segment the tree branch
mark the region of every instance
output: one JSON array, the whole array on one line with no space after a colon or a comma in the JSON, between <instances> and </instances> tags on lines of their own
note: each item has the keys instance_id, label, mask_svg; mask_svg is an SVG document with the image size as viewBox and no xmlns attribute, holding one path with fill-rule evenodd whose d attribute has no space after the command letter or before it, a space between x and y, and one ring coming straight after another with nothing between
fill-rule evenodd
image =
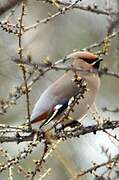
<instances>
[{"instance_id":1,"label":"tree branch","mask_svg":"<svg viewBox=\"0 0 119 180\"><path fill-rule=\"evenodd\" d=\"M66 130L61 128L60 130L56 130L56 131L52 136L51 138L54 139L58 139L62 138L64 139L76 137L80 137L79 136L91 133L96 134L96 132L101 131L103 131L107 129L112 129L112 130L119 127L119 121L115 121L117 120L113 121L105 121L102 126L96 125L85 126L81 125L80 124L75 127L75 128L70 130ZM17 143L25 142L29 141L33 141L34 135L34 131L30 133L26 131L25 136L23 133L17 134L19 133L13 134L13 132L9 132L9 133L8 137L7 135L0 135L0 143L16 142ZM44 139L44 135L43 137L42 134L40 130L37 133L40 140L38 141L42 141ZM27 134L29 135L26 135Z\"/></svg>"},{"instance_id":2,"label":"tree branch","mask_svg":"<svg viewBox=\"0 0 119 180\"><path fill-rule=\"evenodd\" d=\"M88 5L83 5L77 4L72 7L75 9L79 9L84 11L91 12L96 14L107 15L107 16L114 15L118 15L119 13L119 12L113 11L114 12L110 11L106 10L107 9L99 8L97 4L92 5L94 6ZM57 2L60 6L61 5L67 6L71 4L71 1L63 0L57 0ZM51 0L46 0L46 2L50 3L54 2Z\"/></svg>"}]
</instances>

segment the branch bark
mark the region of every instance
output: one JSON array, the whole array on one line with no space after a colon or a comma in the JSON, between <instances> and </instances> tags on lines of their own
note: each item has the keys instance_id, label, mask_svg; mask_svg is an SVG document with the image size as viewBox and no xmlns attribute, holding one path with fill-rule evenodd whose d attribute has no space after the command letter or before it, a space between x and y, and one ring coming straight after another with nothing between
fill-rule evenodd
<instances>
[{"instance_id":1,"label":"branch bark","mask_svg":"<svg viewBox=\"0 0 119 180\"><path fill-rule=\"evenodd\" d=\"M76 137L81 137L79 136L91 133L96 134L96 132L101 131L103 131L107 129L112 129L112 130L119 127L119 121L114 120L112 121L105 121L102 126L96 125L92 125L84 127L85 126L81 125L77 126L74 130L66 131L62 129L58 130L56 133L51 136L51 138L56 139L56 140L62 138L64 139ZM17 132L16 135L11 132L11 133L8 134L10 135L0 135L0 143L16 142L17 143L32 141L33 141L34 135L33 131L32 133L30 133L26 132L25 134L27 135L23 135L24 134L23 133L18 134ZM36 132L38 133L38 137L41 142L44 138L44 137L40 131ZM23 134L21 135L19 134Z\"/></svg>"}]
</instances>

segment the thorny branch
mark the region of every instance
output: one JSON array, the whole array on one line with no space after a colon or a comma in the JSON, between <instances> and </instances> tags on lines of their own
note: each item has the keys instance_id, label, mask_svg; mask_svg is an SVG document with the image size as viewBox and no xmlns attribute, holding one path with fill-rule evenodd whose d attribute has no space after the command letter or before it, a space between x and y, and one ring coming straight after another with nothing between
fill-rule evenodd
<instances>
[{"instance_id":1,"label":"thorny branch","mask_svg":"<svg viewBox=\"0 0 119 180\"><path fill-rule=\"evenodd\" d=\"M35 177L37 172L40 171L41 166L42 164L45 160L45 156L49 149L48 143L49 142L45 141L44 146L44 150L42 155L41 160L39 160L35 161L35 169L32 174L31 179L32 180L34 180L34 176Z\"/></svg>"},{"instance_id":2,"label":"thorny branch","mask_svg":"<svg viewBox=\"0 0 119 180\"><path fill-rule=\"evenodd\" d=\"M119 111L119 107L114 108L116 109L112 109L105 107L103 107L102 110L105 111L111 112L114 113L118 113Z\"/></svg>"},{"instance_id":3,"label":"thorny branch","mask_svg":"<svg viewBox=\"0 0 119 180\"><path fill-rule=\"evenodd\" d=\"M106 167L107 169L111 169L111 167L114 163L118 163L119 159L119 154L118 154L112 158L108 161L100 164L94 164L94 166L90 168L85 171L83 171L79 172L73 180L78 180L78 178L87 174L90 173L92 174L94 170L95 171L100 168L102 167Z\"/></svg>"},{"instance_id":4,"label":"thorny branch","mask_svg":"<svg viewBox=\"0 0 119 180\"><path fill-rule=\"evenodd\" d=\"M30 134L31 135L23 135L18 134L16 135L12 134L12 133L7 136L0 137L0 142L18 142L16 143L31 141L27 147L28 147L26 151L26 149L21 152L20 153L17 157L10 160L9 160L7 164L1 164L0 167L0 171L2 171L6 169L8 167L12 165L17 164L24 158L26 158L29 154L29 153L33 152L33 148L40 142L43 142L48 137L50 137L50 142L52 139L52 138L56 140L61 139L65 140L68 138L78 137L79 139L79 136L84 135L90 133L96 134L99 131L104 131L104 133L106 129L111 129L118 128L119 126L119 121L105 121L102 126L102 127L97 126L99 125L93 125L84 127L83 125L76 125L78 126L70 130L64 130L56 131L56 133L51 135L52 134L47 135L45 138L44 133L43 131L42 134L40 130L36 135L35 132ZM41 159L42 160L35 161L36 166L36 170L34 171L29 171L28 175L29 174L31 174L34 178L34 176L41 165L44 161L43 159L47 157L46 152L47 154L47 149L49 152L49 149L46 143L44 151L43 155ZM96 165L93 167L83 172L77 174L79 175L76 176L82 176L90 172L90 173L103 166L105 166L105 163L103 163L99 165ZM106 165L109 165L111 162L114 163L114 158L113 158L108 162L106 162ZM50 143L49 146L50 148ZM29 132L27 133L29 134ZM118 154L117 156L119 156Z\"/></svg>"},{"instance_id":5,"label":"thorny branch","mask_svg":"<svg viewBox=\"0 0 119 180\"><path fill-rule=\"evenodd\" d=\"M25 6L26 5L22 4L21 17L20 15L19 22L19 31L17 35L18 36L19 46L18 52L20 60L23 61L23 55L22 40L22 32L23 34L22 29L24 25L23 24L23 18L25 14ZM23 73L23 77L24 81L25 89L24 93L26 94L27 111L27 118L29 122L29 127L30 125L30 106L29 95L29 91L27 83L26 70L25 66L23 65L19 66L21 67Z\"/></svg>"},{"instance_id":6,"label":"thorny branch","mask_svg":"<svg viewBox=\"0 0 119 180\"><path fill-rule=\"evenodd\" d=\"M119 12L111 11L104 9L98 7L98 3L97 5L95 2L93 6L87 5L83 5L77 4L72 7L75 9L79 9L85 11L94 13L100 15L98 14L110 16L111 15L117 15L118 17ZM64 1L59 0L56 2L60 5L62 5L66 6L71 4L71 1L63 0ZM54 1L48 0L44 0L47 2L52 4L53 2Z\"/></svg>"},{"instance_id":7,"label":"thorny branch","mask_svg":"<svg viewBox=\"0 0 119 180\"><path fill-rule=\"evenodd\" d=\"M37 20L37 22L35 24L28 27L24 29L24 32L29 31L31 29L35 29L41 24L45 23L45 24L49 22L51 20L61 15L66 13L68 11L74 8L72 7L74 6L79 2L83 0L77 0L67 6L61 9L57 12L55 14L51 15L46 18L41 20Z\"/></svg>"},{"instance_id":8,"label":"thorny branch","mask_svg":"<svg viewBox=\"0 0 119 180\"><path fill-rule=\"evenodd\" d=\"M97 73L101 76L102 75L112 76L118 78L119 78L119 73L117 72L112 72L109 70L107 69L109 68L103 68L99 70L84 70L80 68L74 68L70 66L57 66L59 65L49 63L50 70L54 70L59 71L57 70L70 71L68 70L73 71L88 72L93 73ZM39 64L41 65L34 63L30 63L26 61L23 62L23 63L29 65L30 66L36 67L34 68L39 70L42 66L42 70L44 68L47 68L44 66L48 66L44 64ZM17 62L15 63L22 63L22 62L18 59L13 60ZM65 59L66 61L66 58Z\"/></svg>"},{"instance_id":9,"label":"thorny branch","mask_svg":"<svg viewBox=\"0 0 119 180\"><path fill-rule=\"evenodd\" d=\"M6 162L8 163L6 164L1 163L0 166L0 172L1 172L5 170L9 167L13 165L18 164L21 160L26 158L28 155L32 153L34 148L38 145L39 141L37 139L37 135L36 133L33 137L33 141L27 145L27 149L26 147L23 151L20 152L16 158L12 158Z\"/></svg>"},{"instance_id":10,"label":"thorny branch","mask_svg":"<svg viewBox=\"0 0 119 180\"><path fill-rule=\"evenodd\" d=\"M101 128L98 124L94 125L84 126L81 124L80 123L70 130L68 129L69 130L61 129L57 130L54 134L51 135L51 139L56 139L54 140L62 138L64 139L76 137L80 137L81 135L85 135L91 133L95 134L99 131L103 131L108 129L112 129L112 130L119 127L119 121L116 120L116 121L105 120ZM34 133L31 133L26 130L26 132L24 129L25 136L22 131L17 132L20 133L16 135L15 136L13 132L7 132L11 134L7 136L6 134L2 136L0 136L0 141L1 143L6 142L15 142L19 143L23 142L32 141L34 136ZM44 139L44 135L42 138L42 133L39 131L37 131L38 138L39 137L40 137L39 141L42 141ZM4 129L7 130L7 128Z\"/></svg>"}]
</instances>

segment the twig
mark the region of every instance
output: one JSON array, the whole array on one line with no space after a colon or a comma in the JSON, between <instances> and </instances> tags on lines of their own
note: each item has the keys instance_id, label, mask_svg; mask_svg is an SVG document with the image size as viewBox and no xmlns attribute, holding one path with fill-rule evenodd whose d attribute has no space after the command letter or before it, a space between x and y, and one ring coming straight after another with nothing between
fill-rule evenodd
<instances>
[{"instance_id":1,"label":"twig","mask_svg":"<svg viewBox=\"0 0 119 180\"><path fill-rule=\"evenodd\" d=\"M22 39L23 31L22 33L23 23L23 18L25 14L25 6L26 5L22 4L21 17L20 15L19 22L19 31L18 35L19 45L19 51L18 52L20 60L23 61L23 52L22 43ZM29 95L29 91L27 83L26 70L24 65L21 65L21 68L23 72L23 76L25 87L26 100L27 108L27 118L29 122L29 127L30 125L30 106Z\"/></svg>"},{"instance_id":2,"label":"twig","mask_svg":"<svg viewBox=\"0 0 119 180\"><path fill-rule=\"evenodd\" d=\"M45 160L45 158L44 160L45 156L47 153L49 149L47 139L44 143L44 148L42 156L40 160L35 161L35 166L36 164L35 169L36 170L32 171L32 173L31 180L34 180L35 177L37 172L39 172L42 164Z\"/></svg>"},{"instance_id":3,"label":"twig","mask_svg":"<svg viewBox=\"0 0 119 180\"><path fill-rule=\"evenodd\" d=\"M113 138L119 143L119 139L118 139L116 135L117 134L113 135L106 130L104 128L103 132L104 132L109 136Z\"/></svg>"},{"instance_id":4,"label":"twig","mask_svg":"<svg viewBox=\"0 0 119 180\"><path fill-rule=\"evenodd\" d=\"M9 162L11 160L11 156L10 155L7 151L2 148L0 148L1 155L5 157L5 159L6 157ZM9 172L8 176L8 180L13 180L13 166L10 166L8 169L8 174Z\"/></svg>"},{"instance_id":5,"label":"twig","mask_svg":"<svg viewBox=\"0 0 119 180\"><path fill-rule=\"evenodd\" d=\"M37 134L34 134L33 137L33 141L30 143L28 145L24 150L19 153L16 157L12 158L9 160L8 161L6 164L2 163L0 165L0 172L4 171L5 170L11 166L12 166L19 163L22 159L25 159L28 155L32 153L34 148L38 145L39 142L37 138Z\"/></svg>"},{"instance_id":6,"label":"twig","mask_svg":"<svg viewBox=\"0 0 119 180\"><path fill-rule=\"evenodd\" d=\"M56 134L54 134L51 138L52 140L52 137L54 141L54 139L67 138L79 137L79 136L87 134L92 133L96 134L96 132L101 131L103 131L107 129L113 129L111 130L118 128L119 126L119 121L107 121L103 123L102 127L100 127L97 125L92 125L84 127L84 126L79 124L79 126L77 125L73 131L73 129L69 130L67 130L61 129L61 130L56 132ZM29 134L29 132L25 132L29 135L20 135L19 133L19 136L14 135L13 133L9 133L8 137L7 135L3 136L0 136L0 142L3 143L8 142L6 143L11 142L15 142L19 143L23 142L32 141L34 136L34 134L33 133ZM38 132L38 138L40 142L42 140L42 136L41 132Z\"/></svg>"},{"instance_id":7,"label":"twig","mask_svg":"<svg viewBox=\"0 0 119 180\"><path fill-rule=\"evenodd\" d=\"M119 12L114 12L116 11L111 12L113 11L108 11L105 9L99 8L97 4L92 5L94 6L87 5L83 5L77 4L73 6L73 8L78 9L85 11L90 12L97 14L106 15L108 16L113 15L118 15L119 13ZM66 0L60 1L62 0L57 0L57 2L59 5L63 5L66 6L71 4L71 2ZM50 0L46 0L46 2L51 3L53 2Z\"/></svg>"},{"instance_id":8,"label":"twig","mask_svg":"<svg viewBox=\"0 0 119 180\"><path fill-rule=\"evenodd\" d=\"M119 78L119 73L117 72L112 72L107 69L108 68L103 68L99 70L85 70L81 68L75 68L71 66L59 66L55 64L59 64L57 63L54 64L50 65L51 67L50 66L48 70L47 68L48 71L52 69L52 70L56 70L57 72L57 70L70 71L78 71L83 72L98 73L99 75L103 75L112 76L118 78ZM45 69L46 71L46 68L44 64L42 63L39 64L41 65L37 64L33 63L33 64L26 61L24 61L23 64L27 64L27 65L35 67L35 69L38 69L38 71L41 67ZM15 61L18 63L22 63L23 62L19 60ZM59 60L59 62L64 61L64 59L60 59L62 60Z\"/></svg>"},{"instance_id":9,"label":"twig","mask_svg":"<svg viewBox=\"0 0 119 180\"><path fill-rule=\"evenodd\" d=\"M106 107L104 107L101 109L105 112L106 111L114 113L118 113L119 111L119 107L118 107L114 109L110 109Z\"/></svg>"},{"instance_id":10,"label":"twig","mask_svg":"<svg viewBox=\"0 0 119 180\"><path fill-rule=\"evenodd\" d=\"M37 22L33 25L26 28L24 28L24 32L31 30L29 29L34 29L38 27L40 24L47 23L51 20L57 17L58 16L59 16L66 13L68 11L74 8L72 7L75 6L79 1L83 1L81 0L77 0L67 6L61 9L56 13L47 17L47 18L41 20L37 20Z\"/></svg>"},{"instance_id":11,"label":"twig","mask_svg":"<svg viewBox=\"0 0 119 180\"><path fill-rule=\"evenodd\" d=\"M98 43L94 43L94 44L87 46L89 47L84 48L84 50L88 50L89 51L97 47L100 47L103 43L104 45L105 37L103 40ZM111 39L119 35L119 31L115 32L114 32L107 37L110 39Z\"/></svg>"},{"instance_id":12,"label":"twig","mask_svg":"<svg viewBox=\"0 0 119 180\"><path fill-rule=\"evenodd\" d=\"M83 171L79 172L73 180L78 180L78 178L85 175L89 173L93 173L91 172L95 171L100 168L106 166L108 169L108 165L109 166L114 163L118 163L117 162L119 159L119 154L117 154L117 155L110 159L109 161L99 164L96 165L96 164L92 167L88 169L85 171Z\"/></svg>"},{"instance_id":13,"label":"twig","mask_svg":"<svg viewBox=\"0 0 119 180\"><path fill-rule=\"evenodd\" d=\"M45 178L46 176L50 174L51 170L51 168L49 168L44 172L45 173L39 176L41 177L37 180L41 180Z\"/></svg>"}]
</instances>

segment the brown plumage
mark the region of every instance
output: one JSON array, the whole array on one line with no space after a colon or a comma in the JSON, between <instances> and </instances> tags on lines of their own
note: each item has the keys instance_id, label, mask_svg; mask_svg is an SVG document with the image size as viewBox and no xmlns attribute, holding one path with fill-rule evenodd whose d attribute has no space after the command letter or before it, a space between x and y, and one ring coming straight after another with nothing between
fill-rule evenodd
<instances>
[{"instance_id":1,"label":"brown plumage","mask_svg":"<svg viewBox=\"0 0 119 180\"><path fill-rule=\"evenodd\" d=\"M34 123L39 121L46 120L46 122L48 118L54 119L53 118L57 119L61 116L58 115L63 113L63 112L66 108L70 99L75 96L79 94L79 89L76 84L73 80L74 76L74 72L70 71L69 71L66 73L48 87L40 97L35 106L32 113L31 119L31 123ZM86 114L88 110L93 104L95 100L95 98L100 86L100 80L98 74L87 72L85 72L85 70L89 70L94 69L99 67L100 60L97 57L97 56L92 53L85 51L78 51L67 56L68 60L74 68L81 68L84 70L83 72L79 71L75 73L86 82L88 91L85 92L84 97L84 98L80 100L78 105L75 105L74 110L74 114L73 111L70 115L76 120L80 120ZM62 112L61 113L57 113L54 117L53 114L59 107L58 111ZM48 115L47 118L43 114ZM42 116L43 117L45 118L43 120Z\"/></svg>"}]
</instances>

